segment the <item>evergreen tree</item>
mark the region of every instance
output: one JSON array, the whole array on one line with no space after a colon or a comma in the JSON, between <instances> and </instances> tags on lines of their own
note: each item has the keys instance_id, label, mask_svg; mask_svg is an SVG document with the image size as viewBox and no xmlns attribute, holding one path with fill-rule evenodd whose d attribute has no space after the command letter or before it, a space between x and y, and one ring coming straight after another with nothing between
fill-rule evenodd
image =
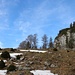
<instances>
[{"instance_id":1,"label":"evergreen tree","mask_svg":"<svg viewBox=\"0 0 75 75\"><path fill-rule=\"evenodd\" d=\"M70 27L71 29L73 27L71 22Z\"/></svg>"},{"instance_id":2,"label":"evergreen tree","mask_svg":"<svg viewBox=\"0 0 75 75\"><path fill-rule=\"evenodd\" d=\"M73 27L75 27L75 22L73 22Z\"/></svg>"},{"instance_id":3,"label":"evergreen tree","mask_svg":"<svg viewBox=\"0 0 75 75\"><path fill-rule=\"evenodd\" d=\"M44 36L42 38L43 45L42 48L45 49L47 48L48 42L48 38L46 34L44 34Z\"/></svg>"},{"instance_id":4,"label":"evergreen tree","mask_svg":"<svg viewBox=\"0 0 75 75\"><path fill-rule=\"evenodd\" d=\"M52 36L51 38L50 36L49 48L53 48Z\"/></svg>"}]
</instances>

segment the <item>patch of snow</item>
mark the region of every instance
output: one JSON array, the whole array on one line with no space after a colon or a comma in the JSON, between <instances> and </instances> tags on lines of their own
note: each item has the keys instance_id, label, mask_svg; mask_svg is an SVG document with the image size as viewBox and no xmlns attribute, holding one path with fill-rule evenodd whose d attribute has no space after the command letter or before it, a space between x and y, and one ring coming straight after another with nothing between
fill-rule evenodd
<instances>
[{"instance_id":1,"label":"patch of snow","mask_svg":"<svg viewBox=\"0 0 75 75\"><path fill-rule=\"evenodd\" d=\"M2 60L5 62L7 62L7 60Z\"/></svg>"},{"instance_id":2,"label":"patch of snow","mask_svg":"<svg viewBox=\"0 0 75 75\"><path fill-rule=\"evenodd\" d=\"M2 60L5 62L7 62L7 60ZM1 60L0 59L0 61L1 61Z\"/></svg>"},{"instance_id":3,"label":"patch of snow","mask_svg":"<svg viewBox=\"0 0 75 75\"><path fill-rule=\"evenodd\" d=\"M17 55L23 55L23 53L10 53L10 55L12 58L16 58Z\"/></svg>"},{"instance_id":4,"label":"patch of snow","mask_svg":"<svg viewBox=\"0 0 75 75\"><path fill-rule=\"evenodd\" d=\"M23 53L10 53L10 55L12 58L16 58L17 55L23 55ZM2 54L1 52L0 55Z\"/></svg>"},{"instance_id":5,"label":"patch of snow","mask_svg":"<svg viewBox=\"0 0 75 75\"><path fill-rule=\"evenodd\" d=\"M2 54L1 52L0 55Z\"/></svg>"},{"instance_id":6,"label":"patch of snow","mask_svg":"<svg viewBox=\"0 0 75 75\"><path fill-rule=\"evenodd\" d=\"M29 72L33 73L35 75L57 75L59 74L54 74L50 72L52 71L48 70L33 70Z\"/></svg>"},{"instance_id":7,"label":"patch of snow","mask_svg":"<svg viewBox=\"0 0 75 75\"><path fill-rule=\"evenodd\" d=\"M48 51L38 50L19 50L21 51L25 51L29 52L27 51L31 52L35 52L44 53Z\"/></svg>"},{"instance_id":8,"label":"patch of snow","mask_svg":"<svg viewBox=\"0 0 75 75\"><path fill-rule=\"evenodd\" d=\"M0 70L0 75L6 75L7 70Z\"/></svg>"}]
</instances>

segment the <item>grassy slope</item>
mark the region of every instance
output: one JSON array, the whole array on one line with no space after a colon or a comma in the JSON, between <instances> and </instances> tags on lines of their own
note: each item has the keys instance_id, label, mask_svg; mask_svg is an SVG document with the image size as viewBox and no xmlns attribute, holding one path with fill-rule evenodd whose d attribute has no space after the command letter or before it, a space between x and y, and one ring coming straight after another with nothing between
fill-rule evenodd
<instances>
[{"instance_id":1,"label":"grassy slope","mask_svg":"<svg viewBox=\"0 0 75 75\"><path fill-rule=\"evenodd\" d=\"M25 64L26 64L30 61L31 61L34 63L29 66L33 69L37 69L35 70L39 69L38 70L42 69L40 70L44 69L45 66L46 68L46 70L50 70L54 73L57 73L59 75L75 75L75 51L69 50L71 51L63 50L54 51L52 50L48 50L48 53L37 53L23 52L25 57L24 63L20 65L22 65L24 68ZM24 74L26 75L30 75L30 74L29 70L25 70L23 71L18 71L12 72L12 74L10 75L17 75L22 72L26 73ZM56 67L46 66L43 64L46 62L50 63L50 66L52 64L56 65ZM9 64L9 61L8 62Z\"/></svg>"}]
</instances>

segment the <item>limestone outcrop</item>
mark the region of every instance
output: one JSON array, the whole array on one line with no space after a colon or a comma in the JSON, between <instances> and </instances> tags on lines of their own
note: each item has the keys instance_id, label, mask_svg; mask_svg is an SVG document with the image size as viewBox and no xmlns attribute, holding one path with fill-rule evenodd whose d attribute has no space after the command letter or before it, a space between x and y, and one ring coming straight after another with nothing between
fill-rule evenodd
<instances>
[{"instance_id":1,"label":"limestone outcrop","mask_svg":"<svg viewBox=\"0 0 75 75\"><path fill-rule=\"evenodd\" d=\"M54 41L54 47L58 48L61 49L59 48L64 49L69 48L74 49L75 47L75 22L72 23L74 24L71 23L69 28L67 28L60 30L57 36Z\"/></svg>"}]
</instances>

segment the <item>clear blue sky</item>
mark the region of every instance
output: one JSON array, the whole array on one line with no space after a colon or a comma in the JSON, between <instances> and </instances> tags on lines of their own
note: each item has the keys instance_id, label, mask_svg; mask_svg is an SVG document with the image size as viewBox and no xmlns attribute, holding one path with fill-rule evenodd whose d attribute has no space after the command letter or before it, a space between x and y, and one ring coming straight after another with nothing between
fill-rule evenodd
<instances>
[{"instance_id":1,"label":"clear blue sky","mask_svg":"<svg viewBox=\"0 0 75 75\"><path fill-rule=\"evenodd\" d=\"M59 31L59 30L70 26L68 25L75 20L75 0L0 0L0 47L18 47L19 43L24 40L25 40L25 39L29 34L33 34L37 33L38 35L38 39L40 38L41 41L41 37L46 33L49 38L50 36L54 39L55 38ZM40 40L39 43L41 43Z\"/></svg>"}]
</instances>

